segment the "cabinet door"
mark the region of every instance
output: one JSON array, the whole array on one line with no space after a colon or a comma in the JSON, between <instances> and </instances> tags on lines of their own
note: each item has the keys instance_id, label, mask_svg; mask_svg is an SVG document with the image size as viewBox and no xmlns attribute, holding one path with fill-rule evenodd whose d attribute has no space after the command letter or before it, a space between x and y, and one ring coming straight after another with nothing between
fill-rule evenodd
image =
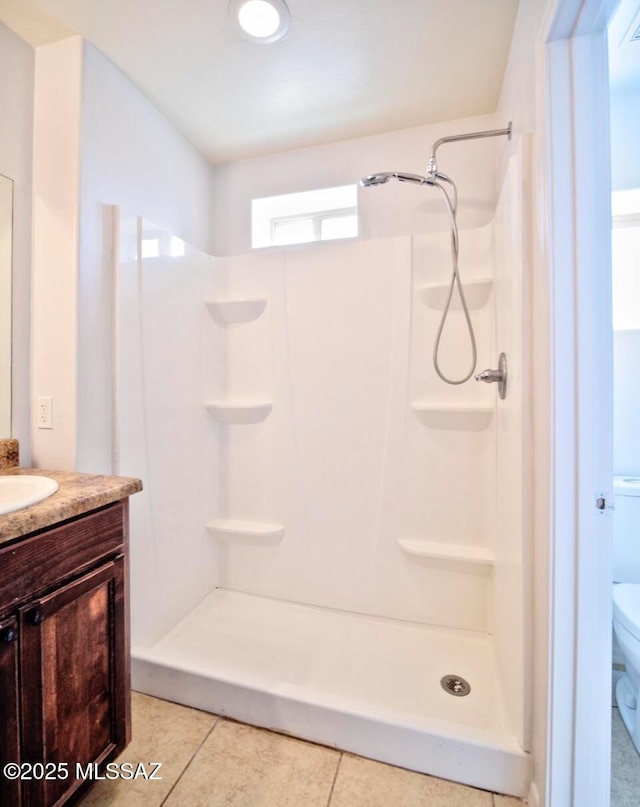
<instances>
[{"instance_id":1,"label":"cabinet door","mask_svg":"<svg viewBox=\"0 0 640 807\"><path fill-rule=\"evenodd\" d=\"M0 805L8 807L17 807L21 805L19 781L6 779L2 772L7 762L20 763L19 724L18 685L18 626L15 617L0 622Z\"/></svg>"},{"instance_id":2,"label":"cabinet door","mask_svg":"<svg viewBox=\"0 0 640 807\"><path fill-rule=\"evenodd\" d=\"M98 764L114 757L127 743L129 728L129 672L126 649L128 635L126 631L125 572L124 558L120 557L20 610L23 756L26 761L68 764L69 779L23 782L23 797L26 807L51 807L80 789L86 789L82 779L76 779L76 765Z\"/></svg>"}]
</instances>

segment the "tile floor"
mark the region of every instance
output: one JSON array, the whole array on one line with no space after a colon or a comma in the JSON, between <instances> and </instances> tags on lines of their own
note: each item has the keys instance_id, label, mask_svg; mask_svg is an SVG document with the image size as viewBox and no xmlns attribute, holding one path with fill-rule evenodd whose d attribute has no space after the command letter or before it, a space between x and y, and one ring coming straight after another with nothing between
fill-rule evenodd
<instances>
[{"instance_id":1,"label":"tile floor","mask_svg":"<svg viewBox=\"0 0 640 807\"><path fill-rule=\"evenodd\" d=\"M118 761L141 762L162 762L162 781L100 781L81 803L82 807L275 807L432 807L523 807L521 801L408 771L228 720L206 713L139 694L133 694L133 742Z\"/></svg>"},{"instance_id":2,"label":"tile floor","mask_svg":"<svg viewBox=\"0 0 640 807\"><path fill-rule=\"evenodd\" d=\"M617 708L613 708L612 713L612 774L611 807L637 807L639 802L640 784L640 758L623 723Z\"/></svg>"}]
</instances>

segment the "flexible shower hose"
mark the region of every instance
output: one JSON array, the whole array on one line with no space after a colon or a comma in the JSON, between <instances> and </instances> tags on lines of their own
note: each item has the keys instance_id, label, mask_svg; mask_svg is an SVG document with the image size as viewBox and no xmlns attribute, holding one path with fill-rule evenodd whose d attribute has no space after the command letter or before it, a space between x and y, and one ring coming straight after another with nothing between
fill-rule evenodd
<instances>
[{"instance_id":1,"label":"flexible shower hose","mask_svg":"<svg viewBox=\"0 0 640 807\"><path fill-rule=\"evenodd\" d=\"M438 182L430 182L442 192L451 220L451 247L452 271L447 298L437 332L433 352L433 365L438 376L446 383L452 385L460 385L469 380L475 371L477 360L477 352L476 339L467 304L462 283L460 278L458 261L459 251L459 244L457 222L457 191L454 182L447 177L446 181L452 185L454 193L454 202L450 197L445 188ZM457 285L469 335L472 356L470 369L464 377L459 379L451 379L442 372L439 361L439 354L441 339L451 305L453 293Z\"/></svg>"}]
</instances>

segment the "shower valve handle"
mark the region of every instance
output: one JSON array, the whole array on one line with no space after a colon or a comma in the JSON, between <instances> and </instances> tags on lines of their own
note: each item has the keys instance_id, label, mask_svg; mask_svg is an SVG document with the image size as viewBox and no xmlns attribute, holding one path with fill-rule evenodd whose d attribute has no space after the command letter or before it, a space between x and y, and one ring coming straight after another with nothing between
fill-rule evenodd
<instances>
[{"instance_id":1,"label":"shower valve handle","mask_svg":"<svg viewBox=\"0 0 640 807\"><path fill-rule=\"evenodd\" d=\"M500 370L496 370L486 369L480 373L475 375L475 380L480 381L487 383L501 383L504 379L504 372Z\"/></svg>"},{"instance_id":2,"label":"shower valve handle","mask_svg":"<svg viewBox=\"0 0 640 807\"><path fill-rule=\"evenodd\" d=\"M507 372L506 357L502 352L499 357L498 369L487 369L475 375L475 380L487 383L498 383L498 393L500 398L504 399L506 395Z\"/></svg>"}]
</instances>

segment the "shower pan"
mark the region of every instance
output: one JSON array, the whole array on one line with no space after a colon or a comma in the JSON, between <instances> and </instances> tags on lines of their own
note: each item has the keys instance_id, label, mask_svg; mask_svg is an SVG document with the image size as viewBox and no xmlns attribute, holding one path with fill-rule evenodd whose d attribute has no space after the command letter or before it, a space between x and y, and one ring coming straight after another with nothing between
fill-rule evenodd
<instances>
[{"instance_id":1,"label":"shower pan","mask_svg":"<svg viewBox=\"0 0 640 807\"><path fill-rule=\"evenodd\" d=\"M397 765L502 793L526 796L531 775L527 683L527 588L521 373L524 344L517 311L524 298L523 259L517 248L521 209L517 204L526 163L522 144L512 156L492 223L456 234L464 254L465 305L474 320L478 359L490 365L500 343L514 368L504 402L493 384L442 384L427 354L446 308L450 309L438 354L454 381L468 372L468 357L458 347L467 330L461 295L453 293L446 258L450 232L213 258L186 246L185 255L141 258L137 246L156 231L141 220L122 220L118 285L117 416L119 471L143 477L146 493L131 508L132 562L133 684L140 691ZM497 489L509 506L497 509Z\"/></svg>"}]
</instances>

